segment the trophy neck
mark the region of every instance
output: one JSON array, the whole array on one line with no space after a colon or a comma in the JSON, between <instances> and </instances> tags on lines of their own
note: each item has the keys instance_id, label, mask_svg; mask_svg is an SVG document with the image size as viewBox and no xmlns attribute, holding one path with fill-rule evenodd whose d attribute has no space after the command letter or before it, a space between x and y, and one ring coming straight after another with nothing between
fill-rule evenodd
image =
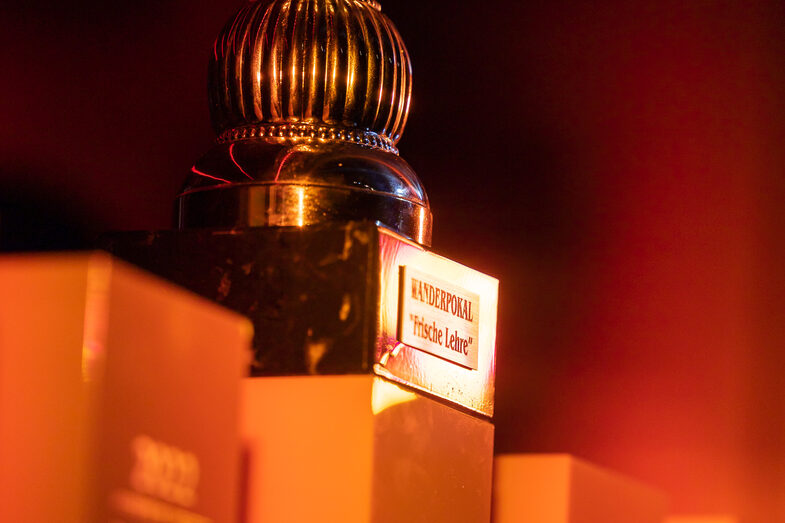
<instances>
[{"instance_id":1,"label":"trophy neck","mask_svg":"<svg viewBox=\"0 0 785 523\"><path fill-rule=\"evenodd\" d=\"M196 162L177 200L177 224L179 229L295 226L299 227L334 221L374 221L426 247L431 244L432 217L426 192L413 170L403 158L382 148L359 145L350 141L323 141L317 137L247 137L235 141L219 143Z\"/></svg>"}]
</instances>

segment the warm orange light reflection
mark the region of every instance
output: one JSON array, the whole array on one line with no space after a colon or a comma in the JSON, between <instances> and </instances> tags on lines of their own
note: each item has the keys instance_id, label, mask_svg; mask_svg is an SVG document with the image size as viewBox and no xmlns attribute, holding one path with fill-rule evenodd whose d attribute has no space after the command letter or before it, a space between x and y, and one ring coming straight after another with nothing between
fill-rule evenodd
<instances>
[{"instance_id":1,"label":"warm orange light reflection","mask_svg":"<svg viewBox=\"0 0 785 523\"><path fill-rule=\"evenodd\" d=\"M93 381L96 367L104 351L104 341L106 336L109 282L111 274L111 262L107 259L96 257L89 261L88 271L85 312L83 328L83 336L81 366L82 380L86 383Z\"/></svg>"},{"instance_id":2,"label":"warm orange light reflection","mask_svg":"<svg viewBox=\"0 0 785 523\"><path fill-rule=\"evenodd\" d=\"M423 207L419 207L419 222L418 239L418 243L422 244L424 240L425 228L426 209Z\"/></svg>"},{"instance_id":3,"label":"warm orange light reflection","mask_svg":"<svg viewBox=\"0 0 785 523\"><path fill-rule=\"evenodd\" d=\"M397 343L392 350L389 350L383 354L379 362L381 366L386 366L388 361L391 357L393 358L397 356L406 345L402 343Z\"/></svg>"},{"instance_id":4,"label":"warm orange light reflection","mask_svg":"<svg viewBox=\"0 0 785 523\"><path fill-rule=\"evenodd\" d=\"M301 228L304 224L304 213L305 191L305 187L301 186L296 187L298 197L297 218L297 225Z\"/></svg>"},{"instance_id":5,"label":"warm orange light reflection","mask_svg":"<svg viewBox=\"0 0 785 523\"><path fill-rule=\"evenodd\" d=\"M383 229L380 238L381 259L379 328L381 333L377 348L375 372L393 381L403 381L415 388L460 404L492 417L495 367L496 319L498 300L498 280L425 250L420 246ZM423 351L400 344L397 332L400 276L400 266L409 266L454 283L480 296L480 327L478 335L478 368L474 371Z\"/></svg>"},{"instance_id":6,"label":"warm orange light reflection","mask_svg":"<svg viewBox=\"0 0 785 523\"><path fill-rule=\"evenodd\" d=\"M381 379L375 379L373 384L372 395L372 411L374 415L378 414L391 407L412 401L417 397L415 393L404 389L394 384Z\"/></svg>"}]
</instances>

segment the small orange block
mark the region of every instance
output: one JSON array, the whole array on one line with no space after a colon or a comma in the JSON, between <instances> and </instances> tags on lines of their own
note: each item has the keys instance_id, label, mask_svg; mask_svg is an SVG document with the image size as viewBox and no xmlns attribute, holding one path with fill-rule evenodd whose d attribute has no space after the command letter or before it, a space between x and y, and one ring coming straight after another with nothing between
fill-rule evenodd
<instances>
[{"instance_id":1,"label":"small orange block","mask_svg":"<svg viewBox=\"0 0 785 523\"><path fill-rule=\"evenodd\" d=\"M496 523L662 523L667 513L667 500L663 493L616 473L601 468L567 455L540 455L512 454L497 456L495 461L494 482L493 519Z\"/></svg>"}]
</instances>

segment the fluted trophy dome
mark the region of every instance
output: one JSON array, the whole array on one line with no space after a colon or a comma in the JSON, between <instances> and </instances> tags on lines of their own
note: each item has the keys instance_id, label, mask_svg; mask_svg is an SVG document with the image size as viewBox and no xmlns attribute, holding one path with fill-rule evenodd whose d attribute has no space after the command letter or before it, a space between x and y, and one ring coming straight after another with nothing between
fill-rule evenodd
<instances>
[{"instance_id":1,"label":"fluted trophy dome","mask_svg":"<svg viewBox=\"0 0 785 523\"><path fill-rule=\"evenodd\" d=\"M316 1L310 0L279 0L271 2L258 1L247 4L219 35L209 69L211 114L214 127L218 134L247 125L293 123L320 124L364 131L386 148L391 148L399 140L406 122L411 94L411 64L404 44L396 29L375 3L351 0Z\"/></svg>"},{"instance_id":2,"label":"fluted trophy dome","mask_svg":"<svg viewBox=\"0 0 785 523\"><path fill-rule=\"evenodd\" d=\"M411 62L401 36L376 2L365 0L254 0L247 2L219 33L211 54L208 77L208 92L212 124L218 136L218 144L196 163L179 199L179 227L212 227L304 225L334 220L375 220L420 243L430 244L431 216L426 193L410 166L399 156L396 146L406 125L412 89Z\"/></svg>"}]
</instances>

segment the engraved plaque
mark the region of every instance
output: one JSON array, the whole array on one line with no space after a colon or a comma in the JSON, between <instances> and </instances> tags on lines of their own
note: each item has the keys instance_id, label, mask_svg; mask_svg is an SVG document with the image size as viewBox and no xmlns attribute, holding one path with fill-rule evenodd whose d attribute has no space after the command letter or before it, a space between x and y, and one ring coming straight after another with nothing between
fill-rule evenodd
<instances>
[{"instance_id":1,"label":"engraved plaque","mask_svg":"<svg viewBox=\"0 0 785 523\"><path fill-rule=\"evenodd\" d=\"M479 295L459 286L408 266L401 266L401 287L399 297L399 317L398 332L399 340L405 344L471 369L476 370L478 366L479 300Z\"/></svg>"}]
</instances>

